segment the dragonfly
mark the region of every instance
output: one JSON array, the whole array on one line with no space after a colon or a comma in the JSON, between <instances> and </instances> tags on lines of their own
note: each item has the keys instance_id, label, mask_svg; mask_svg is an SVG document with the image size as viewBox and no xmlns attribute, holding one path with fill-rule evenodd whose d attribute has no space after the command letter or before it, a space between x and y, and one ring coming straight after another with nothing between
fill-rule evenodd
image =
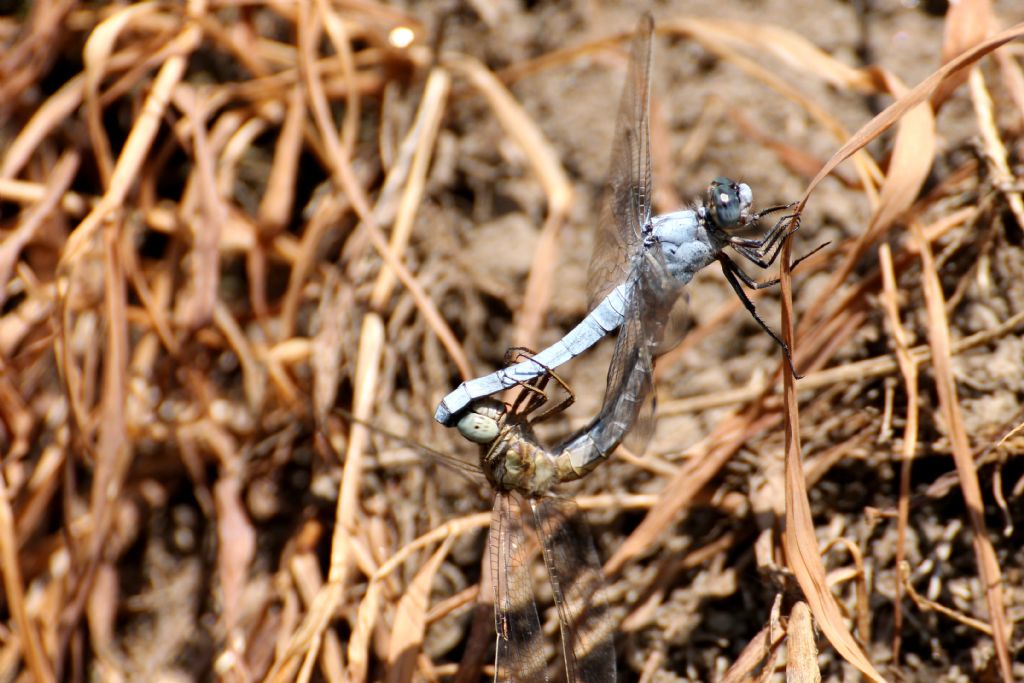
<instances>
[{"instance_id":1,"label":"dragonfly","mask_svg":"<svg viewBox=\"0 0 1024 683\"><path fill-rule=\"evenodd\" d=\"M604 594L604 578L591 533L573 500L553 494L557 485L586 476L614 450L634 423L636 405L628 401L612 402L592 420L553 448L542 445L533 426L564 411L576 399L568 385L549 367L520 385L521 389L509 405L490 396L474 400L456 424L460 435L479 446L479 464L473 464L368 424L343 410L345 416L389 437L410 444L477 483L481 474L495 493L489 541L496 624L495 683L537 683L548 680L541 627L529 570L528 525L533 527L539 541L559 619L565 680L571 683L615 682L614 624ZM533 363L526 349L512 349L505 355L509 362Z\"/></svg>"},{"instance_id":2,"label":"dragonfly","mask_svg":"<svg viewBox=\"0 0 1024 683\"><path fill-rule=\"evenodd\" d=\"M601 415L555 448L544 448L532 426L559 413L574 400L566 383L548 368L523 384L511 406L487 396L473 402L470 409L456 424L461 435L480 446L480 467L495 492L489 543L492 562L496 628L495 681L499 683L547 681L546 666L540 641L542 632L532 589L523 516L531 517L537 533L559 617L566 681L592 683L615 680L614 626L603 593L603 574L589 529L572 500L552 495L554 485L584 477L614 449L631 425L630 403L619 404L618 415ZM568 397L551 408L543 409L549 401L547 386L553 379Z\"/></svg>"},{"instance_id":3,"label":"dragonfly","mask_svg":"<svg viewBox=\"0 0 1024 683\"><path fill-rule=\"evenodd\" d=\"M615 404L637 403L630 445L642 450L653 431L653 359L672 346L685 300L681 291L697 272L717 260L729 284L759 326L767 332L781 348L792 372L797 376L787 344L763 321L742 287L756 290L778 284L778 278L759 283L750 277L725 252L726 247L763 270L774 264L787 237L799 228L799 214L784 215L759 238L742 237L764 217L794 206L783 205L752 212L753 196L750 186L720 176L712 181L703 196L686 209L652 216L652 176L649 117L654 20L649 13L640 18L632 43L628 73L618 113L609 174L606 183L593 254L588 272L589 314L564 337L535 356L482 377L463 382L439 403L434 419L446 426L454 426L475 400L521 384L578 356L616 328L620 331L610 364L603 413L615 412Z\"/></svg>"}]
</instances>

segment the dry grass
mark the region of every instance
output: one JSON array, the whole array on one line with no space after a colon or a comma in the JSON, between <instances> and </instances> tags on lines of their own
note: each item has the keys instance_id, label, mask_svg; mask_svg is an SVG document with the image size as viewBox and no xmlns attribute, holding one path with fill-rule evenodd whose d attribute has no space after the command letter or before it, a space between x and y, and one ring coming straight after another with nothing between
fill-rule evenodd
<instances>
[{"instance_id":1,"label":"dry grass","mask_svg":"<svg viewBox=\"0 0 1024 683\"><path fill-rule=\"evenodd\" d=\"M497 68L478 59L480 35L509 17L453 20L436 51L438 5L420 16L369 2L139 4L122 6L43 0L0 22L0 453L0 546L5 622L0 629L0 680L347 680L479 679L493 641L483 546L487 498L409 448L343 417L348 414L453 454L473 451L429 420L434 404L458 380L499 361L506 346L549 342L584 311L572 285L592 218L593 174L550 139L533 79L596 71L614 83L622 29ZM616 613L623 680L842 680L850 665L872 680L1019 680L1024 606L1021 426L1024 416L1024 205L1020 175L1024 115L1019 25L1000 33L986 3L963 1L947 16L944 37L917 36L945 66L912 89L881 65L858 70L781 25L662 16L660 52L695 44L780 101L806 134L840 148L829 162L749 112L710 99L681 155L692 162L706 155L723 129L736 132L738 150L755 146L806 188L807 213L796 250L827 236L833 243L782 280L781 325L805 378L749 373L779 358L709 277L692 285L697 323L683 344L659 362L662 426L652 454L620 453L574 491L597 528ZM659 209L675 208L667 94L655 93L654 130ZM814 95L828 89L842 96L884 96L891 104L856 133L848 133L840 105ZM606 357L595 351L568 374L582 395L575 423L598 402ZM942 110L954 109L960 139L945 131ZM546 27L512 17L539 36ZM825 192L839 210L821 212Z\"/></svg>"}]
</instances>

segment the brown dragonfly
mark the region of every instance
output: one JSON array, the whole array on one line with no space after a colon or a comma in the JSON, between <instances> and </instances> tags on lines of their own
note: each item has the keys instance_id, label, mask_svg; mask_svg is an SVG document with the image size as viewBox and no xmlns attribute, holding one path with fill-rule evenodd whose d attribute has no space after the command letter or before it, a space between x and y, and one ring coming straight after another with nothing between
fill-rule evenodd
<instances>
[{"instance_id":1,"label":"brown dragonfly","mask_svg":"<svg viewBox=\"0 0 1024 683\"><path fill-rule=\"evenodd\" d=\"M533 426L560 413L574 401L574 395L564 381L548 368L522 384L510 405L489 397L474 400L456 425L460 434L481 447L478 466L363 422L369 428L415 447L478 484L481 473L495 492L489 541L497 637L495 664L496 683L538 683L549 680L543 636L529 569L531 545L525 529L532 525L539 541L559 618L565 678L569 683L598 683L616 681L616 663L613 637L615 628L604 594L604 578L590 530L574 501L551 492L556 485L584 477L608 457L633 426L642 407L634 388L646 380L644 364L636 363L620 383L629 389L608 400L590 423L553 448L542 446ZM511 349L506 356L506 362L528 362L531 354L524 349ZM362 422L344 411L350 420Z\"/></svg>"},{"instance_id":2,"label":"brown dragonfly","mask_svg":"<svg viewBox=\"0 0 1024 683\"><path fill-rule=\"evenodd\" d=\"M607 404L591 423L553 449L543 447L532 426L563 411L574 399L567 385L549 369L522 385L511 405L489 398L475 400L457 425L460 435L480 445L480 467L495 492L489 545L491 555L497 637L495 682L522 682L547 681L541 628L530 577L524 518L531 520L541 547L560 621L562 653L567 682L615 681L614 625L605 600L603 575L590 531L573 501L551 494L555 485L583 477L607 457L632 426L640 405L627 399ZM548 384L553 381L564 392L566 398L549 408ZM528 357L519 350L519 359Z\"/></svg>"}]
</instances>

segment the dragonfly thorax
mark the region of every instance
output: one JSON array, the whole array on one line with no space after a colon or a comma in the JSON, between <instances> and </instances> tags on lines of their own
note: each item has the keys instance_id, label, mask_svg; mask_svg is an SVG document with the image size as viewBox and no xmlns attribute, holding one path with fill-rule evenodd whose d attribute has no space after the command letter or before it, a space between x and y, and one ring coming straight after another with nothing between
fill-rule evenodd
<instances>
[{"instance_id":1,"label":"dragonfly thorax","mask_svg":"<svg viewBox=\"0 0 1024 683\"><path fill-rule=\"evenodd\" d=\"M652 220L654 234L660 244L668 270L679 285L686 285L696 273L714 260L716 255L725 246L724 235L721 231L709 230L710 220L703 206L655 216Z\"/></svg>"},{"instance_id":2,"label":"dragonfly thorax","mask_svg":"<svg viewBox=\"0 0 1024 683\"><path fill-rule=\"evenodd\" d=\"M552 455L538 445L536 437L528 423L520 419L510 418L506 405L498 400L486 398L476 401L456 425L462 437L481 445L481 468L491 485L500 490L514 490L529 496L545 494L557 480L557 465Z\"/></svg>"}]
</instances>

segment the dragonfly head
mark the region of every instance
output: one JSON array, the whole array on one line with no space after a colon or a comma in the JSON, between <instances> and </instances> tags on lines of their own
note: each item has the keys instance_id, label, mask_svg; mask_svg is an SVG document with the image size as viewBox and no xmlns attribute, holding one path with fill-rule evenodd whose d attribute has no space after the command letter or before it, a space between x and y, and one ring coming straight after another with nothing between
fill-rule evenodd
<instances>
[{"instance_id":1,"label":"dragonfly head","mask_svg":"<svg viewBox=\"0 0 1024 683\"><path fill-rule=\"evenodd\" d=\"M471 409L458 422L456 426L460 434L465 438L475 443L482 444L490 444L498 435L507 409L504 404L493 399L482 399L473 403Z\"/></svg>"},{"instance_id":2,"label":"dragonfly head","mask_svg":"<svg viewBox=\"0 0 1024 683\"><path fill-rule=\"evenodd\" d=\"M712 181L707 190L706 205L710 213L711 218L716 227L725 230L742 225L748 215L752 202L752 192L749 186L744 183L737 183L726 177L718 177Z\"/></svg>"}]
</instances>

